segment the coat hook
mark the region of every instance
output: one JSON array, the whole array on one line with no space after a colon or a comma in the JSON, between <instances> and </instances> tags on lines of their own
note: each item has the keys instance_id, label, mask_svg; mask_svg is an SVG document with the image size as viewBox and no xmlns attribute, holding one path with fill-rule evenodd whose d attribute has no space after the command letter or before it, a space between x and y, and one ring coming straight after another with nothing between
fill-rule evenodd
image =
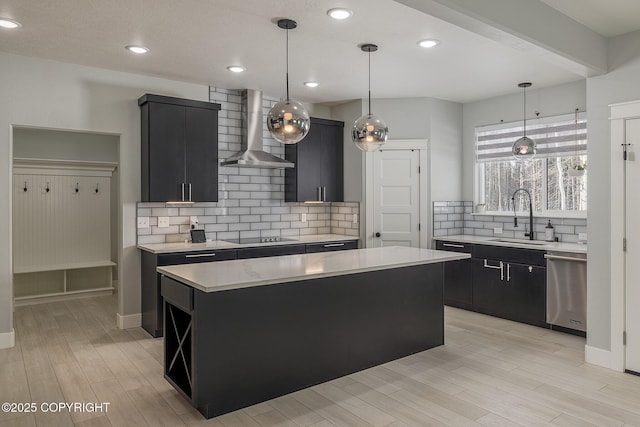
<instances>
[{"instance_id":1,"label":"coat hook","mask_svg":"<svg viewBox=\"0 0 640 427\"><path fill-rule=\"evenodd\" d=\"M45 191L48 193L49 191L50 193L50 186L49 182L47 182Z\"/></svg>"},{"instance_id":2,"label":"coat hook","mask_svg":"<svg viewBox=\"0 0 640 427\"><path fill-rule=\"evenodd\" d=\"M23 191L26 192L28 191L27 180L26 182L25 180L24 185Z\"/></svg>"},{"instance_id":3,"label":"coat hook","mask_svg":"<svg viewBox=\"0 0 640 427\"><path fill-rule=\"evenodd\" d=\"M97 193L99 192L99 185L98 183L96 184L95 193Z\"/></svg>"},{"instance_id":4,"label":"coat hook","mask_svg":"<svg viewBox=\"0 0 640 427\"><path fill-rule=\"evenodd\" d=\"M79 191L79 183L76 183L76 185L75 192L78 193Z\"/></svg>"}]
</instances>

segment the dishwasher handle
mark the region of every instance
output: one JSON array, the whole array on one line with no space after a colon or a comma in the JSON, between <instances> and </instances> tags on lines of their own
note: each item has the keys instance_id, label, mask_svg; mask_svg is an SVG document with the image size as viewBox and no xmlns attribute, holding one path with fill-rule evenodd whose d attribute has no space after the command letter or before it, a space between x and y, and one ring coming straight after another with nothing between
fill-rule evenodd
<instances>
[{"instance_id":1,"label":"dishwasher handle","mask_svg":"<svg viewBox=\"0 0 640 427\"><path fill-rule=\"evenodd\" d=\"M567 256L563 256L546 254L545 253L544 258L553 261L553 260L564 261L587 262L587 258L580 258Z\"/></svg>"}]
</instances>

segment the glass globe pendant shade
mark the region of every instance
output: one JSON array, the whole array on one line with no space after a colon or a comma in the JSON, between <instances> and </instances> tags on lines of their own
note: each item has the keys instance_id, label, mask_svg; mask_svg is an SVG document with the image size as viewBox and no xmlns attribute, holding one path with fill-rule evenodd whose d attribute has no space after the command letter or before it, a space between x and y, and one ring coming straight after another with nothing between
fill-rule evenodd
<instances>
[{"instance_id":1,"label":"glass globe pendant shade","mask_svg":"<svg viewBox=\"0 0 640 427\"><path fill-rule=\"evenodd\" d=\"M352 140L359 149L365 152L377 151L380 147L386 143L388 132L388 128L385 122L374 114L367 114L355 120L352 130Z\"/></svg>"},{"instance_id":2,"label":"glass globe pendant shade","mask_svg":"<svg viewBox=\"0 0 640 427\"><path fill-rule=\"evenodd\" d=\"M535 141L529 137L523 136L514 143L512 147L512 153L515 158L519 160L532 159L535 155L537 150Z\"/></svg>"},{"instance_id":3,"label":"glass globe pendant shade","mask_svg":"<svg viewBox=\"0 0 640 427\"><path fill-rule=\"evenodd\" d=\"M272 107L268 114L267 121L267 127L272 136L278 141L284 144L295 144L304 138L310 130L310 118L308 113L301 103L293 100L280 101Z\"/></svg>"}]
</instances>

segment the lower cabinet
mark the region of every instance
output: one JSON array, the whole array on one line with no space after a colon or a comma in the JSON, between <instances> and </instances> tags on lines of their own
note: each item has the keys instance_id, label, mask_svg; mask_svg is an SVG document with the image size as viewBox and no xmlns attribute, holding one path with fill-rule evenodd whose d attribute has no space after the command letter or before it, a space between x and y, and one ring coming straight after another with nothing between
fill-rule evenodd
<instances>
[{"instance_id":1,"label":"lower cabinet","mask_svg":"<svg viewBox=\"0 0 640 427\"><path fill-rule=\"evenodd\" d=\"M471 309L473 305L472 265L471 259L466 259L454 261L446 262L444 266L444 304L452 306L467 309ZM471 253L472 244L437 241L435 249L456 252Z\"/></svg>"},{"instance_id":2,"label":"lower cabinet","mask_svg":"<svg viewBox=\"0 0 640 427\"><path fill-rule=\"evenodd\" d=\"M446 263L444 286L445 304L533 325L546 327L546 265L544 251L473 244L464 244L451 242L449 247L444 246L447 242L437 241L436 249L472 253L472 259ZM451 245L465 246L457 248Z\"/></svg>"},{"instance_id":3,"label":"lower cabinet","mask_svg":"<svg viewBox=\"0 0 640 427\"><path fill-rule=\"evenodd\" d=\"M161 290L161 277L156 270L158 266L163 266L205 262L211 262L238 259L244 259L308 253L354 249L358 248L358 239L354 240L317 243L247 247L231 249L167 253L158 254L149 252L143 250L141 255L142 261L141 275L142 295L142 327L154 337L163 337L163 321L164 317Z\"/></svg>"}]
</instances>

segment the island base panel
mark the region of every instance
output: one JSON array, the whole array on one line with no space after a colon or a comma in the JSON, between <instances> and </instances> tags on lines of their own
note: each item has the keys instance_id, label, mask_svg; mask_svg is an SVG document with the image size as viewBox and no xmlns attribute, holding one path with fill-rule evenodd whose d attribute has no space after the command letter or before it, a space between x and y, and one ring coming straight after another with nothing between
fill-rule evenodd
<instances>
[{"instance_id":1,"label":"island base panel","mask_svg":"<svg viewBox=\"0 0 640 427\"><path fill-rule=\"evenodd\" d=\"M188 288L193 294L193 308L190 313L192 325L190 336L192 348L189 355L193 357L188 380L191 390L182 390L205 417L210 418L264 401L440 345L444 344L443 297L443 263L438 263L232 290L208 293ZM165 283L187 287L163 276L163 295L170 294L164 290ZM186 382L174 376L179 370L173 372L172 382L175 386ZM178 338L170 347L173 353L165 356L174 359ZM165 334L175 329L172 325L166 324Z\"/></svg>"}]
</instances>

